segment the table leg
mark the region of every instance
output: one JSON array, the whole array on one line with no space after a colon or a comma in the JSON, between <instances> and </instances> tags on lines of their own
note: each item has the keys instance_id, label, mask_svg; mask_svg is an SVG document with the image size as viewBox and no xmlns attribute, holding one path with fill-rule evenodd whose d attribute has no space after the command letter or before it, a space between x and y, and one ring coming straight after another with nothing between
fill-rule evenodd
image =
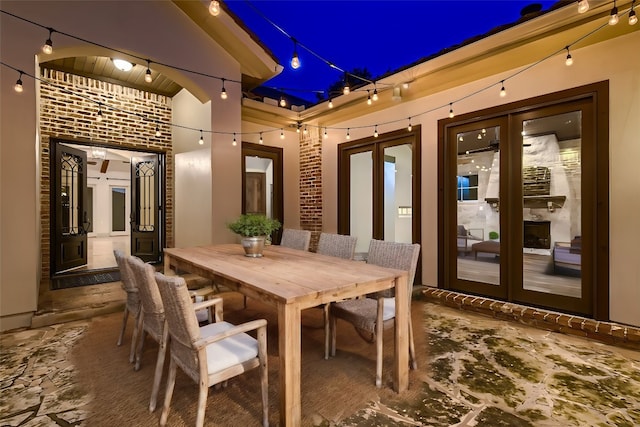
<instances>
[{"instance_id":1,"label":"table leg","mask_svg":"<svg viewBox=\"0 0 640 427\"><path fill-rule=\"evenodd\" d=\"M278 304L279 347L280 369L279 373L280 379L280 426L297 427L301 425L301 396L300 392L301 366L301 311L295 304Z\"/></svg>"},{"instance_id":2,"label":"table leg","mask_svg":"<svg viewBox=\"0 0 640 427\"><path fill-rule=\"evenodd\" d=\"M409 353L409 323L408 325L409 305L410 301L407 283L407 274L396 278L395 294L395 309L396 313L395 322L395 337L394 380L394 390L399 393L408 389Z\"/></svg>"},{"instance_id":3,"label":"table leg","mask_svg":"<svg viewBox=\"0 0 640 427\"><path fill-rule=\"evenodd\" d=\"M163 271L164 275L171 275L170 257L169 255L165 253L163 256L164 256L164 266Z\"/></svg>"}]
</instances>

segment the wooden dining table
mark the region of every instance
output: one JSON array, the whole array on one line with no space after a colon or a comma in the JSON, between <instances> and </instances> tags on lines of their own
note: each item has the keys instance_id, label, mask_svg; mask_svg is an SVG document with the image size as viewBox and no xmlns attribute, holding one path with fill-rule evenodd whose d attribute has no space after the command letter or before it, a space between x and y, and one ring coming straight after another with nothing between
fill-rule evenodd
<instances>
[{"instance_id":1,"label":"wooden dining table","mask_svg":"<svg viewBox=\"0 0 640 427\"><path fill-rule=\"evenodd\" d=\"M395 287L395 307L396 311L393 385L394 391L401 392L408 388L409 347L409 294L406 271L385 268L362 262L348 260L272 245L265 247L264 256L259 258L246 257L241 244L221 244L209 246L182 248L168 248L164 250L164 268L167 275L173 269L193 273L211 279L217 284L225 286L276 308L278 319L279 349L279 363L280 426L300 426L302 417L301 394L301 311L308 308Z\"/></svg>"}]
</instances>

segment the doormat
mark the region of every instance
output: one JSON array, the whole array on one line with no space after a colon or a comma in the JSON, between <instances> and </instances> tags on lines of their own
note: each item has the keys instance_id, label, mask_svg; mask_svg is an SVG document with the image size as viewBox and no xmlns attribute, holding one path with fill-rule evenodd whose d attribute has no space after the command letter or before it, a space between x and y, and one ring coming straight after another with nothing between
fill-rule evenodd
<instances>
[{"instance_id":1,"label":"doormat","mask_svg":"<svg viewBox=\"0 0 640 427\"><path fill-rule=\"evenodd\" d=\"M114 282L120 281L120 273L117 269L113 271L98 272L78 274L55 278L52 279L51 284L51 290L56 290L63 289Z\"/></svg>"}]
</instances>

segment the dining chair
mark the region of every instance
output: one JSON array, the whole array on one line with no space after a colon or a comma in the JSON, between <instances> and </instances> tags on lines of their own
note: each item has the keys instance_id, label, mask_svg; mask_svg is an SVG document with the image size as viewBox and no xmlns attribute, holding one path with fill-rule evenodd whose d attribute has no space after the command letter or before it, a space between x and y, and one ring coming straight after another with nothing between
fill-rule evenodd
<instances>
[{"instance_id":1,"label":"dining chair","mask_svg":"<svg viewBox=\"0 0 640 427\"><path fill-rule=\"evenodd\" d=\"M136 283L134 279L133 274L126 259L125 253L116 248L113 252L120 274L123 289L126 293L126 299L124 309L123 321L122 326L117 343L118 347L122 345L123 340L128 320L129 314L131 314L134 320L134 324L133 328L129 359L130 363L134 362L136 344L137 342L137 322L140 311L140 300Z\"/></svg>"},{"instance_id":2,"label":"dining chair","mask_svg":"<svg viewBox=\"0 0 640 427\"><path fill-rule=\"evenodd\" d=\"M149 407L150 412L155 411L157 400L157 395L162 374L166 352L167 338L167 331L165 331L165 317L164 308L155 279L155 269L149 264L144 263L141 259L134 257L129 257L128 261L138 286L141 305L141 312L137 322L138 336L139 341L136 349L134 370L138 371L141 366L141 358L145 339L147 335L151 336L159 345Z\"/></svg>"},{"instance_id":3,"label":"dining chair","mask_svg":"<svg viewBox=\"0 0 640 427\"><path fill-rule=\"evenodd\" d=\"M164 403L160 419L160 426L166 425L175 384L177 367L199 385L199 394L196 421L196 427L203 427L205 410L209 387L225 381L252 369L259 367L261 384L263 416L263 426L268 426L268 377L267 354L267 322L263 319L250 321L237 326L223 321L213 323L200 327L191 306L191 300L184 280L179 277L170 277L156 272L155 277L165 309L167 330L170 337L170 362ZM222 298L216 297L213 301L222 305ZM250 331L256 331L256 339L247 334Z\"/></svg>"},{"instance_id":4,"label":"dining chair","mask_svg":"<svg viewBox=\"0 0 640 427\"><path fill-rule=\"evenodd\" d=\"M318 245L316 253L345 259L353 259L357 238L356 236L352 236L329 233L321 233L319 237ZM329 359L329 341L330 337L329 318L329 308L330 304L324 304L322 307L324 312L325 340L325 359Z\"/></svg>"},{"instance_id":5,"label":"dining chair","mask_svg":"<svg viewBox=\"0 0 640 427\"><path fill-rule=\"evenodd\" d=\"M164 307L155 278L155 268L136 257L126 257L138 285L141 307L141 312L138 318L137 326L138 342L136 350L134 370L139 371L141 364L142 353L146 335L150 335L159 345L149 407L150 413L155 410L157 403L157 397L165 360L168 335L168 331L165 326L165 314ZM218 305L214 309L216 321L221 320L222 313L221 302L217 300L209 300L193 303L190 295L191 309L194 313Z\"/></svg>"},{"instance_id":6,"label":"dining chair","mask_svg":"<svg viewBox=\"0 0 640 427\"><path fill-rule=\"evenodd\" d=\"M371 334L371 341L375 338L377 352L376 361L376 387L382 386L383 338L383 329L393 325L395 318L395 306L394 289L370 295L365 298L346 300L331 304L329 310L329 319L331 335L331 356L335 356L337 319L341 319L353 324L362 337L366 339L364 334ZM408 278L407 283L409 295L411 295L420 249L420 244L388 242L373 239L370 244L367 263L389 268L408 271ZM413 332L409 307L408 329L409 333L409 351L412 370L417 368Z\"/></svg>"},{"instance_id":7,"label":"dining chair","mask_svg":"<svg viewBox=\"0 0 640 427\"><path fill-rule=\"evenodd\" d=\"M311 236L311 232L307 230L288 229L284 229L282 235L280 245L286 247L299 250L308 251L310 243Z\"/></svg>"}]
</instances>

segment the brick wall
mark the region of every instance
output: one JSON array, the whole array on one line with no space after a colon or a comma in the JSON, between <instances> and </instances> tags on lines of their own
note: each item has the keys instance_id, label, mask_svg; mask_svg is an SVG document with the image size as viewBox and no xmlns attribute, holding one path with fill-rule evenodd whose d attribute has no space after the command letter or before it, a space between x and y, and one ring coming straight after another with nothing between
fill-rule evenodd
<instances>
[{"instance_id":1,"label":"brick wall","mask_svg":"<svg viewBox=\"0 0 640 427\"><path fill-rule=\"evenodd\" d=\"M320 233L322 230L322 178L321 174L322 160L322 146L321 133L319 128L313 127L307 129L307 133L300 133L300 222L301 228L312 232L312 236L310 250L315 251Z\"/></svg>"},{"instance_id":2,"label":"brick wall","mask_svg":"<svg viewBox=\"0 0 640 427\"><path fill-rule=\"evenodd\" d=\"M169 125L158 124L162 136L155 137L156 121L170 123L172 118L171 98L62 72L43 69L40 78L53 84L44 83L40 84L40 186L42 273L42 279L46 282L50 277L50 159L49 146L51 137L77 141L84 144L95 143L121 149L148 149L152 151L161 150L165 155L166 188L165 192L166 230L166 245L172 247L174 242L173 223L173 174L174 162L172 152L172 130ZM96 121L95 116L99 109L98 105L90 100L96 100L103 104L101 109L103 118L101 122Z\"/></svg>"}]
</instances>

